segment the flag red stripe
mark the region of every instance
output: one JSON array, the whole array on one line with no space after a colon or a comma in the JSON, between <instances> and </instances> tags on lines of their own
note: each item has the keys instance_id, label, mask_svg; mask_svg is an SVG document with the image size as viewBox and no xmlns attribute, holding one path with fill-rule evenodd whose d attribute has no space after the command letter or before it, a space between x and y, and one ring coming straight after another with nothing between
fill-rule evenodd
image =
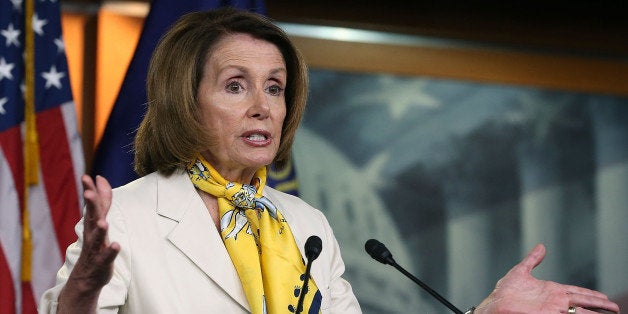
<instances>
[{"instance_id":1,"label":"flag red stripe","mask_svg":"<svg viewBox=\"0 0 628 314\"><path fill-rule=\"evenodd\" d=\"M23 206L24 189L22 137L20 127L16 126L0 133L0 148L7 164L9 166L14 187L19 196L18 199L19 204L2 204L5 209L15 209L20 210ZM13 275L20 275L18 274L12 274L4 250L9 248L0 247L0 313L18 313L15 306L16 296L16 290L21 288L14 285L13 279ZM11 230L5 230L5 232L11 232ZM21 233L15 236L21 237ZM21 217L21 213L16 214ZM14 230L19 231L19 227Z\"/></svg>"},{"instance_id":2,"label":"flag red stripe","mask_svg":"<svg viewBox=\"0 0 628 314\"><path fill-rule=\"evenodd\" d=\"M30 282L22 282L22 314L37 314L37 306L34 297L32 288Z\"/></svg>"},{"instance_id":3,"label":"flag red stripe","mask_svg":"<svg viewBox=\"0 0 628 314\"><path fill-rule=\"evenodd\" d=\"M16 313L15 304L15 292L14 288L10 270L3 251L3 247L0 247L0 313Z\"/></svg>"},{"instance_id":4,"label":"flag red stripe","mask_svg":"<svg viewBox=\"0 0 628 314\"><path fill-rule=\"evenodd\" d=\"M23 158L23 148L21 131L19 126L11 128L0 133L0 149L2 149L7 162L11 170L12 175L19 197L19 208L23 208L24 188L24 178L23 171L24 167Z\"/></svg>"},{"instance_id":5,"label":"flag red stripe","mask_svg":"<svg viewBox=\"0 0 628 314\"><path fill-rule=\"evenodd\" d=\"M73 226L80 220L80 211L75 176L75 170L72 163L72 154L67 139L66 130L60 106L37 113L37 127L40 145L40 158L42 175L57 239L59 246L62 250L76 240Z\"/></svg>"}]
</instances>

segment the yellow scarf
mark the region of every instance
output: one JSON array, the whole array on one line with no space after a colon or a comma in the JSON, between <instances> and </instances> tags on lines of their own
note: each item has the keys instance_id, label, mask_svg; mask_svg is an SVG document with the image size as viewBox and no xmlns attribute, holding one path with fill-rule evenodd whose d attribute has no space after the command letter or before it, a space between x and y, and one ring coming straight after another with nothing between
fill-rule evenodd
<instances>
[{"instance_id":1,"label":"yellow scarf","mask_svg":"<svg viewBox=\"0 0 628 314\"><path fill-rule=\"evenodd\" d=\"M266 180L266 166L256 172L250 185L227 181L200 155L196 161L188 165L188 173L193 184L199 189L217 197L220 220L220 233L243 286L252 314L276 313L294 313L301 293L306 267L287 222L279 210L262 193ZM319 313L322 297L314 281L310 278L304 300L302 313Z\"/></svg>"}]
</instances>

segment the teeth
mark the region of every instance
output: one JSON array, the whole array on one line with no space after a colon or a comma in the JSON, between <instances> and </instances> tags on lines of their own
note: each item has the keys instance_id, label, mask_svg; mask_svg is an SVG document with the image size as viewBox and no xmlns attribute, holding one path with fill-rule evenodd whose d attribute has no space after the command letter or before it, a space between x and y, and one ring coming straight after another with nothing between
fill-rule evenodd
<instances>
[{"instance_id":1,"label":"teeth","mask_svg":"<svg viewBox=\"0 0 628 314\"><path fill-rule=\"evenodd\" d=\"M265 140L266 138L266 137L260 134L253 134L247 137L250 140L256 141Z\"/></svg>"}]
</instances>

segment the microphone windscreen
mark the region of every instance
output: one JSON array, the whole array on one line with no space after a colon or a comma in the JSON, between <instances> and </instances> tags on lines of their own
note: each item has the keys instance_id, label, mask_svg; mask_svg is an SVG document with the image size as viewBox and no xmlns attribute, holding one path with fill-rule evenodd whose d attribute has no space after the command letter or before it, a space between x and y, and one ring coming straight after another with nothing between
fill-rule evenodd
<instances>
[{"instance_id":1,"label":"microphone windscreen","mask_svg":"<svg viewBox=\"0 0 628 314\"><path fill-rule=\"evenodd\" d=\"M316 259L320 254L322 250L322 240L317 236L313 235L308 238L304 246L305 250L305 254L309 261L312 261Z\"/></svg>"},{"instance_id":2,"label":"microphone windscreen","mask_svg":"<svg viewBox=\"0 0 628 314\"><path fill-rule=\"evenodd\" d=\"M384 264L391 264L395 261L392 258L392 253L388 250L384 244L375 239L369 239L365 244L365 249L368 254L374 259Z\"/></svg>"}]
</instances>

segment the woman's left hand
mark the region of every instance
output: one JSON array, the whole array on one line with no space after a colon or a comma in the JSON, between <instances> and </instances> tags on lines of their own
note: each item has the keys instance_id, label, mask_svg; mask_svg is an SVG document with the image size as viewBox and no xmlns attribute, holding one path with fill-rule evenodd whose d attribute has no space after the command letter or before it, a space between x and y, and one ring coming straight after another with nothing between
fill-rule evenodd
<instances>
[{"instance_id":1,"label":"woman's left hand","mask_svg":"<svg viewBox=\"0 0 628 314\"><path fill-rule=\"evenodd\" d=\"M600 292L572 285L565 285L550 281L536 279L531 274L532 269L539 265L545 256L546 250L542 244L538 244L522 261L511 269L503 278L498 281L494 290L477 308L474 313L575 313L580 314L597 313L601 311L608 311L619 314L619 306L608 299L606 295Z\"/></svg>"}]
</instances>

